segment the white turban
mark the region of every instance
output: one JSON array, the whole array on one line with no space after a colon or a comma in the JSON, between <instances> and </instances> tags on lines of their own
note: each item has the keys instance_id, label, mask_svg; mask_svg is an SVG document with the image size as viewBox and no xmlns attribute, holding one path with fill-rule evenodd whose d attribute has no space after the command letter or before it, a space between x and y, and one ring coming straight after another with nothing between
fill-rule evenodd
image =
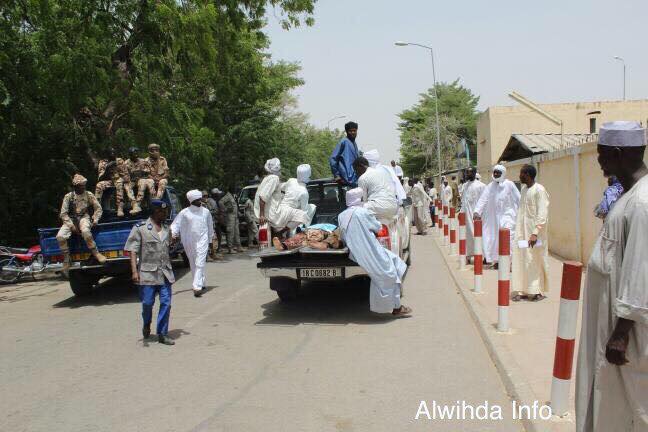
<instances>
[{"instance_id":1,"label":"white turban","mask_svg":"<svg viewBox=\"0 0 648 432\"><path fill-rule=\"evenodd\" d=\"M362 204L363 190L360 188L355 188L347 191L345 195L347 208L348 207L360 206Z\"/></svg>"},{"instance_id":2,"label":"white turban","mask_svg":"<svg viewBox=\"0 0 648 432\"><path fill-rule=\"evenodd\" d=\"M297 167L297 178L299 182L303 183L307 183L310 181L311 173L311 166L308 164L302 164Z\"/></svg>"},{"instance_id":3,"label":"white turban","mask_svg":"<svg viewBox=\"0 0 648 432\"><path fill-rule=\"evenodd\" d=\"M196 189L192 190L191 190L186 193L187 200L191 203L202 198L202 192Z\"/></svg>"},{"instance_id":4,"label":"white turban","mask_svg":"<svg viewBox=\"0 0 648 432\"><path fill-rule=\"evenodd\" d=\"M363 155L367 160L369 163L369 167L374 167L380 163L380 155L378 151L379 150L374 149L363 153Z\"/></svg>"},{"instance_id":5,"label":"white turban","mask_svg":"<svg viewBox=\"0 0 648 432\"><path fill-rule=\"evenodd\" d=\"M646 146L646 129L641 126L641 124L635 121L615 121L604 123L600 129L599 134L599 145L618 147L639 147Z\"/></svg>"},{"instance_id":6,"label":"white turban","mask_svg":"<svg viewBox=\"0 0 648 432\"><path fill-rule=\"evenodd\" d=\"M478 180L481 180L481 176L478 172L475 177L477 181Z\"/></svg>"},{"instance_id":7,"label":"white turban","mask_svg":"<svg viewBox=\"0 0 648 432\"><path fill-rule=\"evenodd\" d=\"M501 176L499 178L495 178L493 175L493 180L499 183L501 183L505 180L506 176L506 169L503 165L499 165L499 164L495 166L494 165L493 171L499 171L501 172Z\"/></svg>"},{"instance_id":8,"label":"white turban","mask_svg":"<svg viewBox=\"0 0 648 432\"><path fill-rule=\"evenodd\" d=\"M265 169L268 173L277 175L280 173L281 169L281 164L279 159L277 158L274 158L267 160L265 165L264 167Z\"/></svg>"}]
</instances>

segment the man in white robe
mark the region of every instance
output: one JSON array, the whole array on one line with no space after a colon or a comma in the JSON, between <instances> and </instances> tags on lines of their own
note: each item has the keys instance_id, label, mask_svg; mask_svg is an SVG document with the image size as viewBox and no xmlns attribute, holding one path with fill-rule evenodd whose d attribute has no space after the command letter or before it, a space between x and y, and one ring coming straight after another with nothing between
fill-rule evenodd
<instances>
[{"instance_id":1,"label":"man in white robe","mask_svg":"<svg viewBox=\"0 0 648 432\"><path fill-rule=\"evenodd\" d=\"M198 190L192 190L186 193L190 206L182 210L176 217L171 225L172 238L175 240L179 237L182 243L184 250L189 262L193 278L192 285L195 297L201 297L205 286L205 276L204 269L210 245L214 236L213 220L210 211L206 208L202 206L202 192Z\"/></svg>"},{"instance_id":2,"label":"man in white robe","mask_svg":"<svg viewBox=\"0 0 648 432\"><path fill-rule=\"evenodd\" d=\"M410 190L409 195L412 200L413 212L413 222L417 229L417 234L422 235L426 235L427 233L426 204L426 194L422 187L418 187L420 184L416 178L409 180L411 189Z\"/></svg>"},{"instance_id":3,"label":"man in white robe","mask_svg":"<svg viewBox=\"0 0 648 432\"><path fill-rule=\"evenodd\" d=\"M476 178L476 169L470 166L466 171L466 176L467 180L464 184L463 193L461 203L461 209L465 214L466 224L465 228L466 236L466 256L468 263L474 254L474 211L481 195L486 188L486 185Z\"/></svg>"},{"instance_id":4,"label":"man in white robe","mask_svg":"<svg viewBox=\"0 0 648 432\"><path fill-rule=\"evenodd\" d=\"M442 203L443 205L448 207L448 210L452 204L453 196L453 192L452 188L449 184L448 180L444 179L442 191Z\"/></svg>"},{"instance_id":5,"label":"man in white robe","mask_svg":"<svg viewBox=\"0 0 648 432\"><path fill-rule=\"evenodd\" d=\"M373 149L363 153L363 157L365 157L369 163L369 167L381 170L387 173L391 179L392 184L395 191L398 204L400 206L407 196L407 195L398 175L394 168L380 163L380 156L378 150ZM402 175L402 168L401 170L401 177Z\"/></svg>"},{"instance_id":6,"label":"man in white robe","mask_svg":"<svg viewBox=\"0 0 648 432\"><path fill-rule=\"evenodd\" d=\"M510 230L510 240L512 244L515 231L515 227L520 197L520 194L514 183L505 178L506 172L506 168L501 165L496 165L493 169L493 181L490 182L482 194L474 210L474 218L480 218L484 221L482 225L483 231L483 254L487 263L495 263L496 269L499 255L499 229L506 228Z\"/></svg>"},{"instance_id":7,"label":"man in white robe","mask_svg":"<svg viewBox=\"0 0 648 432\"><path fill-rule=\"evenodd\" d=\"M311 172L311 166L307 164L298 165L297 172L297 178L291 178L281 186L284 194L279 206L279 212L282 219L275 224L283 224L291 230L302 224L308 226L311 222L316 209L315 204L309 204L309 194L306 185L310 180Z\"/></svg>"},{"instance_id":8,"label":"man in white robe","mask_svg":"<svg viewBox=\"0 0 648 432\"><path fill-rule=\"evenodd\" d=\"M642 160L646 145L646 131L638 122L612 122L603 124L599 134L598 159L604 176L617 176L625 191L607 215L588 264L583 297L582 318L576 379L576 432L629 432L648 431L648 267L646 258L648 254L648 169Z\"/></svg>"},{"instance_id":9,"label":"man in white robe","mask_svg":"<svg viewBox=\"0 0 648 432\"><path fill-rule=\"evenodd\" d=\"M362 206L362 199L364 192L360 187L347 191L346 196L347 209L338 216L338 224L341 234L341 240L345 242L350 251L350 259L358 263L369 275L371 279L370 292L370 310L377 313L390 313L394 316L406 316L411 314L411 308L401 305L400 300L401 285L407 266L404 261L381 245L375 235L381 228L381 224L372 212Z\"/></svg>"},{"instance_id":10,"label":"man in white robe","mask_svg":"<svg viewBox=\"0 0 648 432\"><path fill-rule=\"evenodd\" d=\"M385 223L389 223L396 217L398 210L398 204L391 176L385 171L381 169L371 168L368 161L365 157L361 156L356 159L353 165L354 170L359 176L358 183L358 187L363 190L364 196L364 207L373 212L378 220Z\"/></svg>"},{"instance_id":11,"label":"man in white robe","mask_svg":"<svg viewBox=\"0 0 648 432\"><path fill-rule=\"evenodd\" d=\"M531 165L524 165L520 171L520 181L522 185L520 202L517 215L515 236L511 251L513 268L512 279L513 301L524 299L532 301L538 301L545 298L545 293L549 291L548 280L548 231L549 195L544 187L535 181L537 170Z\"/></svg>"},{"instance_id":12,"label":"man in white robe","mask_svg":"<svg viewBox=\"0 0 648 432\"><path fill-rule=\"evenodd\" d=\"M422 182L418 179L414 187L419 189L423 193L421 194L423 201L423 207L424 207L423 211L424 223L426 227L430 226L432 221L430 211L430 203L432 202L432 198L428 194Z\"/></svg>"},{"instance_id":13,"label":"man in white robe","mask_svg":"<svg viewBox=\"0 0 648 432\"><path fill-rule=\"evenodd\" d=\"M267 161L264 168L268 174L264 178L258 188L255 198L254 212L259 221L260 226L269 223L272 228L277 231L285 231L286 228L292 229L302 224L309 225L313 215L298 207L303 204L303 191L297 181L292 182L285 188L281 181L279 176L281 172L281 164L279 158L274 158ZM284 192L291 194L286 203L282 205L283 198L282 187ZM306 204L308 201L307 190L306 192Z\"/></svg>"}]
</instances>

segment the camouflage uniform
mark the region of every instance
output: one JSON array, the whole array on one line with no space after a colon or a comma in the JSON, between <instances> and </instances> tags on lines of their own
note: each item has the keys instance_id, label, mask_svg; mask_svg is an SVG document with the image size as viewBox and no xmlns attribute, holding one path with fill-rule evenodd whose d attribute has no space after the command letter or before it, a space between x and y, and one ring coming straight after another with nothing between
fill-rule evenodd
<instances>
[{"instance_id":1,"label":"camouflage uniform","mask_svg":"<svg viewBox=\"0 0 648 432\"><path fill-rule=\"evenodd\" d=\"M135 214L141 212L141 203L144 197L146 190L148 190L151 198L155 198L155 183L151 176L151 168L148 159L139 158L135 161L129 158L125 162L126 168L129 178L129 182L123 185L129 194L129 197L134 204L132 205L131 214ZM136 199L130 198L133 195L132 186L134 182L137 185L138 191Z\"/></svg>"},{"instance_id":2,"label":"camouflage uniform","mask_svg":"<svg viewBox=\"0 0 648 432\"><path fill-rule=\"evenodd\" d=\"M239 230L238 208L236 200L230 192L227 192L223 198L219 201L225 210L225 220L227 231L227 240L228 248L230 252L234 249L242 250L241 246Z\"/></svg>"},{"instance_id":3,"label":"camouflage uniform","mask_svg":"<svg viewBox=\"0 0 648 432\"><path fill-rule=\"evenodd\" d=\"M93 223L97 223L101 217L102 213L102 208L95 196L89 190L79 194L73 191L65 195L61 208L60 214L60 218L63 224L57 234L56 238L60 248L64 256L64 271L69 268L70 259L68 241L72 234L72 228L76 227L93 255L100 262L105 262L105 257L98 252L92 234L91 230ZM91 221L89 212L91 207L94 211Z\"/></svg>"},{"instance_id":4,"label":"camouflage uniform","mask_svg":"<svg viewBox=\"0 0 648 432\"><path fill-rule=\"evenodd\" d=\"M146 158L146 160L150 167L151 176L154 182L156 191L157 191L155 198L160 199L162 198L165 189L168 183L168 174L169 170L166 158L159 156L156 160L150 157Z\"/></svg>"},{"instance_id":5,"label":"camouflage uniform","mask_svg":"<svg viewBox=\"0 0 648 432\"><path fill-rule=\"evenodd\" d=\"M249 197L245 204L244 211L245 217L247 222L248 240L248 247L252 247L255 240L257 240L258 232L258 221L255 215L254 210L254 203Z\"/></svg>"},{"instance_id":6,"label":"camouflage uniform","mask_svg":"<svg viewBox=\"0 0 648 432\"><path fill-rule=\"evenodd\" d=\"M100 203L103 194L106 189L110 187L114 187L116 191L115 196L116 196L117 216L120 217L124 216L123 209L123 197L125 177L128 177L128 171L123 159L117 157L115 161L115 166L111 168L112 172L111 179L98 181L95 191L96 198ZM98 178L102 178L106 173L107 166L111 161L103 159L98 162Z\"/></svg>"}]
</instances>

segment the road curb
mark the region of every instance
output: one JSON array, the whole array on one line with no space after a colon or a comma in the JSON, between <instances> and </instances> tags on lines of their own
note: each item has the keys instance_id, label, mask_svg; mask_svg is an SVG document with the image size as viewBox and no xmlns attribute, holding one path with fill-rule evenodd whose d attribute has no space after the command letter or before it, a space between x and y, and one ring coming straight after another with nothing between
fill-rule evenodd
<instances>
[{"instance_id":1,"label":"road curb","mask_svg":"<svg viewBox=\"0 0 648 432\"><path fill-rule=\"evenodd\" d=\"M538 399L527 382L523 371L509 350L499 339L503 336L498 334L490 320L479 311L479 307L470 289L463 286L458 276L459 270L453 266L456 257L446 255L444 246L439 244L438 237L434 236L434 241L437 248L443 257L444 261L475 325L500 376L506 390L510 398L520 404L526 404ZM549 426L536 420L528 419L519 419L527 432L544 432L550 430Z\"/></svg>"}]
</instances>

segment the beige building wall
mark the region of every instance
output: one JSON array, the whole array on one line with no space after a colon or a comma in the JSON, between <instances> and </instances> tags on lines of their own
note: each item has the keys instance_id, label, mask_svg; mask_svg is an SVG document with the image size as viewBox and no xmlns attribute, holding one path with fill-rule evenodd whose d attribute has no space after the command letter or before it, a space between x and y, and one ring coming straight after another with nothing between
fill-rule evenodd
<instances>
[{"instance_id":1,"label":"beige building wall","mask_svg":"<svg viewBox=\"0 0 648 432\"><path fill-rule=\"evenodd\" d=\"M526 163L534 164L538 172L537 181L546 188L550 196L549 225L549 248L551 252L561 257L572 260L579 260L587 264L603 222L594 216L593 212L596 205L600 203L608 182L602 175L597 159L596 143L588 143L578 147L548 154L542 154L525 160L506 163L508 179L519 182L519 169ZM573 153L578 153L578 172L579 200L576 199L576 172ZM580 213L580 241L577 235L577 202ZM644 160L648 165L648 151L644 156ZM578 251L580 246L580 258Z\"/></svg>"},{"instance_id":2,"label":"beige building wall","mask_svg":"<svg viewBox=\"0 0 648 432\"><path fill-rule=\"evenodd\" d=\"M479 116L477 124L477 150L478 170L484 179L490 179L490 171L507 145L511 135L515 133L560 133L560 128L530 109L520 105L508 107L490 107ZM644 125L648 125L648 100L635 100L633 101L619 101L549 104L540 105L543 109L561 119L564 123L564 133L590 133L590 118L596 120L596 133L603 122L618 120L632 120L639 121Z\"/></svg>"}]
</instances>

